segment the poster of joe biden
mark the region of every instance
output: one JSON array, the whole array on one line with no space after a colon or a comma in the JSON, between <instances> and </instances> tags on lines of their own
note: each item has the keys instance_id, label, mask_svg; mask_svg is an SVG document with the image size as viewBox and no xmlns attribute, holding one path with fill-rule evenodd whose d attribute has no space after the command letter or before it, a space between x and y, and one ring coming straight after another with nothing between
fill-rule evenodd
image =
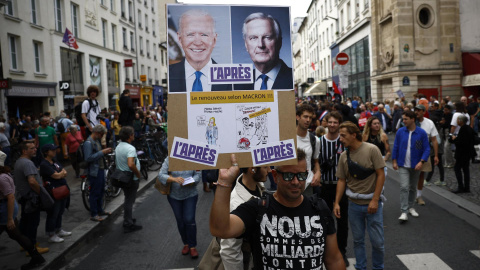
<instances>
[{"instance_id":1,"label":"poster of joe biden","mask_svg":"<svg viewBox=\"0 0 480 270\"><path fill-rule=\"evenodd\" d=\"M290 32L290 7L257 6L195 5L167 4L168 48L169 62L168 77L168 85L169 93L201 92L243 90L293 90L292 52Z\"/></svg>"}]
</instances>

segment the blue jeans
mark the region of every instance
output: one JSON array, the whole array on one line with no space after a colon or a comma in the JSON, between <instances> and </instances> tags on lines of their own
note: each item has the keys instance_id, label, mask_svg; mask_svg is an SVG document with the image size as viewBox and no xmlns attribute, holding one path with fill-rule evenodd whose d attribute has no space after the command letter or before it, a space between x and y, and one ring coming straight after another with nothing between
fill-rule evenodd
<instances>
[{"instance_id":1,"label":"blue jeans","mask_svg":"<svg viewBox=\"0 0 480 270\"><path fill-rule=\"evenodd\" d=\"M368 205L359 205L349 200L348 212L348 216L353 237L354 245L354 250L356 261L355 268L358 270L367 270L366 265L367 261L366 257L365 240L365 229L367 229L372 247L372 269L384 269L384 257L385 253L384 240L383 217L383 202L379 201L378 206L378 211L374 214L368 214Z\"/></svg>"},{"instance_id":2,"label":"blue jeans","mask_svg":"<svg viewBox=\"0 0 480 270\"><path fill-rule=\"evenodd\" d=\"M95 217L96 216L100 213L104 213L104 209L102 209L103 204L103 200L105 189L105 174L104 169L99 169L98 172L97 177L93 177L89 175L88 177L90 184L90 193L89 198L91 217Z\"/></svg>"},{"instance_id":3,"label":"blue jeans","mask_svg":"<svg viewBox=\"0 0 480 270\"><path fill-rule=\"evenodd\" d=\"M55 200L53 207L47 211L47 216L45 228L47 235L52 236L55 232L60 230L62 227L62 217L65 210L66 205L67 201L68 198L65 198L61 200Z\"/></svg>"},{"instance_id":4,"label":"blue jeans","mask_svg":"<svg viewBox=\"0 0 480 270\"><path fill-rule=\"evenodd\" d=\"M417 171L413 168L399 167L398 172L400 179L400 204L402 213L407 213L409 209L413 207L415 202L416 196L417 185L420 173L420 171Z\"/></svg>"},{"instance_id":5,"label":"blue jeans","mask_svg":"<svg viewBox=\"0 0 480 270\"><path fill-rule=\"evenodd\" d=\"M197 243L196 236L197 231L195 219L196 206L198 198L198 194L194 196L183 200L177 200L167 196L169 202L171 206L175 216L177 223L177 225L183 244L187 245L191 248L196 247Z\"/></svg>"}]
</instances>

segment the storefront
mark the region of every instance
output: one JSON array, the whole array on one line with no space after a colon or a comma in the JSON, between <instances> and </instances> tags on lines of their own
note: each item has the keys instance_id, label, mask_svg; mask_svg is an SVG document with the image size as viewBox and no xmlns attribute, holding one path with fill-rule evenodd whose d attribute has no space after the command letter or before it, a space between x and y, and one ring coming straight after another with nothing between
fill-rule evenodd
<instances>
[{"instance_id":1,"label":"storefront","mask_svg":"<svg viewBox=\"0 0 480 270\"><path fill-rule=\"evenodd\" d=\"M136 108L140 106L140 85L136 84L125 84L125 89L128 89L130 92L130 98L132 99L133 107Z\"/></svg>"},{"instance_id":2,"label":"storefront","mask_svg":"<svg viewBox=\"0 0 480 270\"><path fill-rule=\"evenodd\" d=\"M140 90L140 106L146 109L153 105L153 88L150 86L142 86Z\"/></svg>"},{"instance_id":3,"label":"storefront","mask_svg":"<svg viewBox=\"0 0 480 270\"><path fill-rule=\"evenodd\" d=\"M63 92L63 99L64 106L63 110L68 114L72 114L75 105L74 102L74 97L80 95L84 95L84 91L85 87L83 83L83 69L82 62L83 54L78 52L74 50L69 50L65 48L60 48L61 62L61 81L70 81L70 89Z\"/></svg>"},{"instance_id":4,"label":"storefront","mask_svg":"<svg viewBox=\"0 0 480 270\"><path fill-rule=\"evenodd\" d=\"M157 106L159 105L163 107L164 101L163 102L164 97L163 88L162 86L154 85L153 88L153 103L152 105L156 107Z\"/></svg>"},{"instance_id":5,"label":"storefront","mask_svg":"<svg viewBox=\"0 0 480 270\"><path fill-rule=\"evenodd\" d=\"M480 53L462 53L463 68L463 72L462 87L463 87L465 96L473 95L475 98L480 96Z\"/></svg>"},{"instance_id":6,"label":"storefront","mask_svg":"<svg viewBox=\"0 0 480 270\"><path fill-rule=\"evenodd\" d=\"M120 63L108 60L106 62L107 79L108 91L109 109L113 110L117 110L118 105L118 101L121 95L119 79L119 71Z\"/></svg>"},{"instance_id":7,"label":"storefront","mask_svg":"<svg viewBox=\"0 0 480 270\"><path fill-rule=\"evenodd\" d=\"M57 105L56 96L56 89L57 83L51 82L45 82L15 81L12 81L12 89L5 90L6 103L8 115L8 117L12 117L16 116L18 111L19 116L25 115L29 115L37 118L46 111L53 111L53 107Z\"/></svg>"}]
</instances>

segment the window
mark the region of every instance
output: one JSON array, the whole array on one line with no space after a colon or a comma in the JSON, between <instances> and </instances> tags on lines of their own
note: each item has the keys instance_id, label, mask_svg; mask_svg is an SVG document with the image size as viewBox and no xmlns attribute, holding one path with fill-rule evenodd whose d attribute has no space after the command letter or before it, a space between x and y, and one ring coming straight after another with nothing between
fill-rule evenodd
<instances>
[{"instance_id":1,"label":"window","mask_svg":"<svg viewBox=\"0 0 480 270\"><path fill-rule=\"evenodd\" d=\"M147 58L148 57L150 57L150 42L147 38L146 43Z\"/></svg>"},{"instance_id":2,"label":"window","mask_svg":"<svg viewBox=\"0 0 480 270\"><path fill-rule=\"evenodd\" d=\"M151 67L148 67L147 77L151 83L152 78L151 75Z\"/></svg>"},{"instance_id":3,"label":"window","mask_svg":"<svg viewBox=\"0 0 480 270\"><path fill-rule=\"evenodd\" d=\"M18 54L17 41L18 37L13 36L9 36L9 44L10 54L11 66L10 66L12 70L17 70L19 69L18 64Z\"/></svg>"},{"instance_id":4,"label":"window","mask_svg":"<svg viewBox=\"0 0 480 270\"><path fill-rule=\"evenodd\" d=\"M14 16L13 0L7 0L6 3L6 5L4 9L5 13L5 14L9 15Z\"/></svg>"},{"instance_id":5,"label":"window","mask_svg":"<svg viewBox=\"0 0 480 270\"><path fill-rule=\"evenodd\" d=\"M131 30L130 33L130 47L132 51L135 51L135 45L134 34Z\"/></svg>"},{"instance_id":6,"label":"window","mask_svg":"<svg viewBox=\"0 0 480 270\"><path fill-rule=\"evenodd\" d=\"M103 47L107 47L107 22L104 20L102 20L102 33L103 43Z\"/></svg>"},{"instance_id":7,"label":"window","mask_svg":"<svg viewBox=\"0 0 480 270\"><path fill-rule=\"evenodd\" d=\"M121 16L124 18L126 18L125 9L125 0L121 0L120 3L121 12Z\"/></svg>"},{"instance_id":8,"label":"window","mask_svg":"<svg viewBox=\"0 0 480 270\"><path fill-rule=\"evenodd\" d=\"M145 14L145 26L147 33L148 31L148 16L149 15Z\"/></svg>"},{"instance_id":9,"label":"window","mask_svg":"<svg viewBox=\"0 0 480 270\"><path fill-rule=\"evenodd\" d=\"M134 15L133 12L133 5L132 1L129 1L128 4L129 17L129 21L133 23L134 22L133 15Z\"/></svg>"},{"instance_id":10,"label":"window","mask_svg":"<svg viewBox=\"0 0 480 270\"><path fill-rule=\"evenodd\" d=\"M420 25L420 26L424 28L428 28L432 26L435 20L434 13L433 9L428 5L424 4L420 6L417 11L417 21Z\"/></svg>"},{"instance_id":11,"label":"window","mask_svg":"<svg viewBox=\"0 0 480 270\"><path fill-rule=\"evenodd\" d=\"M346 15L347 13L347 26L350 25L351 21L351 6L349 1L347 4Z\"/></svg>"},{"instance_id":12,"label":"window","mask_svg":"<svg viewBox=\"0 0 480 270\"><path fill-rule=\"evenodd\" d=\"M156 20L152 19L152 27L153 35L154 37L156 35L155 31L156 29L155 25L155 21Z\"/></svg>"},{"instance_id":13,"label":"window","mask_svg":"<svg viewBox=\"0 0 480 270\"><path fill-rule=\"evenodd\" d=\"M41 64L41 43L37 42L34 42L33 45L34 51L35 67L35 71L36 73L40 73L42 71Z\"/></svg>"},{"instance_id":14,"label":"window","mask_svg":"<svg viewBox=\"0 0 480 270\"><path fill-rule=\"evenodd\" d=\"M126 49L128 49L127 40L127 32L126 28L122 28L122 32L123 46Z\"/></svg>"},{"instance_id":15,"label":"window","mask_svg":"<svg viewBox=\"0 0 480 270\"><path fill-rule=\"evenodd\" d=\"M154 60L157 60L157 52L156 45L157 44L153 43L153 54Z\"/></svg>"},{"instance_id":16,"label":"window","mask_svg":"<svg viewBox=\"0 0 480 270\"><path fill-rule=\"evenodd\" d=\"M153 13L155 9L154 8L155 4L154 6L155 1L153 0L151 0L151 9Z\"/></svg>"},{"instance_id":17,"label":"window","mask_svg":"<svg viewBox=\"0 0 480 270\"><path fill-rule=\"evenodd\" d=\"M145 73L145 69L144 65L141 65L141 75L147 75Z\"/></svg>"},{"instance_id":18,"label":"window","mask_svg":"<svg viewBox=\"0 0 480 270\"><path fill-rule=\"evenodd\" d=\"M158 79L159 81L158 76L158 70L156 67L154 70L154 73L156 84L158 84Z\"/></svg>"},{"instance_id":19,"label":"window","mask_svg":"<svg viewBox=\"0 0 480 270\"><path fill-rule=\"evenodd\" d=\"M115 3L114 5L115 1L114 0L110 0L110 7L111 11L115 11L115 5L114 7Z\"/></svg>"},{"instance_id":20,"label":"window","mask_svg":"<svg viewBox=\"0 0 480 270\"><path fill-rule=\"evenodd\" d=\"M33 24L37 24L37 13L36 0L31 0L31 19Z\"/></svg>"},{"instance_id":21,"label":"window","mask_svg":"<svg viewBox=\"0 0 480 270\"><path fill-rule=\"evenodd\" d=\"M60 0L55 0L54 4L55 16L55 26L56 31L62 32L62 9L61 5L62 1Z\"/></svg>"},{"instance_id":22,"label":"window","mask_svg":"<svg viewBox=\"0 0 480 270\"><path fill-rule=\"evenodd\" d=\"M164 64L164 55L162 50L161 52L161 62L163 66Z\"/></svg>"},{"instance_id":23,"label":"window","mask_svg":"<svg viewBox=\"0 0 480 270\"><path fill-rule=\"evenodd\" d=\"M139 39L139 46L140 52L143 56L143 37L140 36Z\"/></svg>"},{"instance_id":24,"label":"window","mask_svg":"<svg viewBox=\"0 0 480 270\"><path fill-rule=\"evenodd\" d=\"M116 25L112 24L111 29L112 27L112 49L115 50L116 50Z\"/></svg>"},{"instance_id":25,"label":"window","mask_svg":"<svg viewBox=\"0 0 480 270\"><path fill-rule=\"evenodd\" d=\"M105 0L101 0L100 2L102 6L103 4L105 7Z\"/></svg>"},{"instance_id":26,"label":"window","mask_svg":"<svg viewBox=\"0 0 480 270\"><path fill-rule=\"evenodd\" d=\"M355 0L355 17L358 17L359 15L359 0Z\"/></svg>"},{"instance_id":27,"label":"window","mask_svg":"<svg viewBox=\"0 0 480 270\"><path fill-rule=\"evenodd\" d=\"M137 21L138 19L138 24L139 28L142 28L141 17L141 11L139 8L138 12Z\"/></svg>"},{"instance_id":28,"label":"window","mask_svg":"<svg viewBox=\"0 0 480 270\"><path fill-rule=\"evenodd\" d=\"M72 3L71 5L71 9L72 27L72 32L75 37L78 37L78 10L79 10L78 6Z\"/></svg>"}]
</instances>

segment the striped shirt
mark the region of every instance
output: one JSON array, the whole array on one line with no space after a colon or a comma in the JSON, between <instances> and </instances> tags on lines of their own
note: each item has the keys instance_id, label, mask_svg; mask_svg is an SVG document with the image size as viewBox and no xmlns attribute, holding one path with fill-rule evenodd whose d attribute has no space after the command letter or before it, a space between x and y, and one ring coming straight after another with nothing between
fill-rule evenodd
<instances>
[{"instance_id":1,"label":"striped shirt","mask_svg":"<svg viewBox=\"0 0 480 270\"><path fill-rule=\"evenodd\" d=\"M337 184L338 178L334 175L336 175L336 171L341 153L344 151L344 148L340 141L340 135L334 140L328 140L325 135L320 139L320 143L319 164L321 165L328 159L333 156L336 150L335 158L333 158L334 162L334 166L330 170L326 171L321 170L321 178L322 184Z\"/></svg>"}]
</instances>

